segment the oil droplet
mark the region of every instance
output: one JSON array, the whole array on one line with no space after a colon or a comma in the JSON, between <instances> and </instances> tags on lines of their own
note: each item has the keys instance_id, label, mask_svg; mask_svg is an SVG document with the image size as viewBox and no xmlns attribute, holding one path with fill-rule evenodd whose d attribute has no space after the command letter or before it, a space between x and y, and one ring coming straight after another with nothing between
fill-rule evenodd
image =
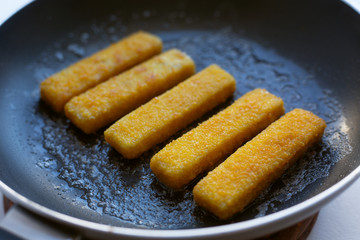
<instances>
[{"instance_id":1,"label":"oil droplet","mask_svg":"<svg viewBox=\"0 0 360 240\"><path fill-rule=\"evenodd\" d=\"M73 44L69 44L67 47L68 50L72 53L79 57L83 57L85 53L85 52L84 48L78 45L79 44L71 43Z\"/></svg>"}]
</instances>

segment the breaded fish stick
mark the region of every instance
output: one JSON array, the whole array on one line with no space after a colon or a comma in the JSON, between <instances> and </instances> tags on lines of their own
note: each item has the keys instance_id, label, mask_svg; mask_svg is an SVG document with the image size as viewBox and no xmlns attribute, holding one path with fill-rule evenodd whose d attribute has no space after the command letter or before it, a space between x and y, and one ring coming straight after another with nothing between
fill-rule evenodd
<instances>
[{"instance_id":1,"label":"breaded fish stick","mask_svg":"<svg viewBox=\"0 0 360 240\"><path fill-rule=\"evenodd\" d=\"M121 119L105 131L105 140L126 158L136 158L153 146L163 141L176 132L201 116L208 111L223 102L232 95L235 89L235 81L233 77L216 65L212 65L186 80L160 96L153 99L151 101L135 110Z\"/></svg>"},{"instance_id":2,"label":"breaded fish stick","mask_svg":"<svg viewBox=\"0 0 360 240\"><path fill-rule=\"evenodd\" d=\"M320 140L323 134L326 124L323 120L312 113L301 109L295 109L276 121L254 138L238 150L200 181L193 189L194 197L197 204L213 213L221 219L227 219L236 213L241 211L265 189L275 180L280 177L289 166L295 162L311 145Z\"/></svg>"},{"instance_id":3,"label":"breaded fish stick","mask_svg":"<svg viewBox=\"0 0 360 240\"><path fill-rule=\"evenodd\" d=\"M141 31L139 31L111 45L107 48L100 51L74 64L51 76L41 83L40 88L41 98L57 112L63 111L64 105L73 97L89 89L115 75L161 52L162 48L162 40L151 34Z\"/></svg>"},{"instance_id":4,"label":"breaded fish stick","mask_svg":"<svg viewBox=\"0 0 360 240\"><path fill-rule=\"evenodd\" d=\"M113 122L148 101L152 98L164 92L195 73L195 65L192 59L187 55L178 50L173 49L154 57L147 61L103 83L70 100L65 107L65 114L75 125L87 134L91 133Z\"/></svg>"},{"instance_id":5,"label":"breaded fish stick","mask_svg":"<svg viewBox=\"0 0 360 240\"><path fill-rule=\"evenodd\" d=\"M170 187L175 188L180 188L187 184L198 175L203 172L210 169L238 148L246 141L250 139L265 128L274 121L284 114L284 108L282 100L263 89L255 89L240 98L230 106L176 140L171 142L151 159L150 166L152 170L162 183Z\"/></svg>"}]
</instances>

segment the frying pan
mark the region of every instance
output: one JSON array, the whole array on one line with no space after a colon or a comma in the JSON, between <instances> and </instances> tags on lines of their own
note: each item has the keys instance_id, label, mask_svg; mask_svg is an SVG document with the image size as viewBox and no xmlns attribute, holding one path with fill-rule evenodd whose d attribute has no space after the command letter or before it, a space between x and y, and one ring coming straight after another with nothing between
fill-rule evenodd
<instances>
[{"instance_id":1,"label":"frying pan","mask_svg":"<svg viewBox=\"0 0 360 240\"><path fill-rule=\"evenodd\" d=\"M0 28L0 110L1 114L0 143L1 166L0 171L0 189L12 200L35 215L93 238L154 239L164 238L177 239L255 238L282 229L313 214L347 187L360 175L359 142L360 37L360 17L342 2L333 0L285 1L155 1L125 1L35 1L20 11ZM220 110L245 93L260 86L283 98L287 112L298 107L310 110L326 120L328 125L323 139L241 213L226 221L221 221L193 203L191 190L198 178L181 191L173 191L160 184L149 168L149 158L167 143L157 145L138 159L129 161L123 158L103 141L102 131L88 137L74 127L62 114L57 114L39 100L39 83L49 75L139 29L146 30L162 37L165 49L176 47L188 53L196 61L198 71L212 63L217 63L233 75L238 82L234 97L175 135L176 138Z\"/></svg>"}]
</instances>

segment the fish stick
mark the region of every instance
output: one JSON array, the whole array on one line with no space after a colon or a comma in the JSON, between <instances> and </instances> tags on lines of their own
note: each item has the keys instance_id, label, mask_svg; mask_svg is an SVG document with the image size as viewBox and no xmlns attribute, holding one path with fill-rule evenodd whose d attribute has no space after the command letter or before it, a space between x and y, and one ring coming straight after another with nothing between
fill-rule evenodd
<instances>
[{"instance_id":1,"label":"fish stick","mask_svg":"<svg viewBox=\"0 0 360 240\"><path fill-rule=\"evenodd\" d=\"M211 109L223 102L232 95L235 89L235 81L233 77L216 65L211 65L205 69L158 97L155 98L150 101L119 120L113 125L105 131L105 140L126 158L136 158L155 145L165 140L179 130L198 118Z\"/></svg>"},{"instance_id":2,"label":"fish stick","mask_svg":"<svg viewBox=\"0 0 360 240\"><path fill-rule=\"evenodd\" d=\"M201 173L211 168L238 148L246 141L253 137L274 121L284 114L284 105L282 99L271 94L263 89L255 89L237 100L233 104L206 121L169 144L155 155L151 159L150 166L152 170L161 182L172 188L181 188L187 184Z\"/></svg>"},{"instance_id":3,"label":"fish stick","mask_svg":"<svg viewBox=\"0 0 360 240\"><path fill-rule=\"evenodd\" d=\"M164 92L195 73L195 65L192 59L184 53L176 49L172 49L148 60L119 75L114 77L103 83L70 100L65 106L65 115L79 128L87 134L92 133L100 128L112 123L152 98Z\"/></svg>"},{"instance_id":4,"label":"fish stick","mask_svg":"<svg viewBox=\"0 0 360 240\"><path fill-rule=\"evenodd\" d=\"M197 183L193 190L194 198L197 204L208 210L221 219L228 219L236 213L241 211L275 180L281 176L287 168L291 165L312 145L321 139L326 125L325 121L308 111L301 109L294 109L273 123L258 135L239 149L205 177Z\"/></svg>"},{"instance_id":5,"label":"fish stick","mask_svg":"<svg viewBox=\"0 0 360 240\"><path fill-rule=\"evenodd\" d=\"M62 112L66 103L73 97L91 88L113 76L161 52L162 48L162 40L151 34L141 31L139 31L111 45L107 48L100 51L68 67L44 80L40 85L40 89L41 99L53 108L56 112Z\"/></svg>"}]
</instances>

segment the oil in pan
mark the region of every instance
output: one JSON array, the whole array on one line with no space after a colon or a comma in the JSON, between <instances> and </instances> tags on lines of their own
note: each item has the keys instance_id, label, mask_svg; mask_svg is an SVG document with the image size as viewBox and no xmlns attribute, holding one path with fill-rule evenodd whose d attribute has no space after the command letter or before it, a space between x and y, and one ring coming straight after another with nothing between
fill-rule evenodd
<instances>
[{"instance_id":1,"label":"oil in pan","mask_svg":"<svg viewBox=\"0 0 360 240\"><path fill-rule=\"evenodd\" d=\"M32 98L34 102L33 115L34 119L28 121L41 131L41 138L29 139L29 142L41 141L42 150L47 156L38 160L38 166L63 182L58 188L58 192L72 192L72 198L64 198L64 201L81 201L92 211L111 216L132 224L148 228L165 229L178 229L202 227L241 221L270 214L296 204L298 195L303 193L320 179L328 175L332 166L351 150L346 132L342 126L346 123L341 111L342 107L336 99L331 96L331 92L318 84L311 70L306 70L280 55L274 50L247 38L245 34L228 27L206 31L195 30L171 31L169 26L172 22L163 25L164 29L156 34L163 38L165 50L176 47L189 54L196 61L198 71L213 63L218 64L234 76L237 81L237 89L233 98L198 121L175 135L172 139L176 138L210 116L228 105L243 94L255 88L264 88L283 99L287 111L296 108L303 108L311 111L324 119L328 125L322 142L316 146L287 171L281 179L272 185L243 212L226 222L218 220L210 214L197 207L193 200L191 191L194 183L179 191L174 191L165 187L159 183L149 167L149 159L167 143L158 145L138 159L126 160L104 141L102 131L95 135L86 135L72 125L64 116L54 113L46 106L38 102L38 95ZM89 29L79 29L45 50L33 67L35 77L39 83L47 75L92 52L116 38L114 29L122 29L118 35L129 30L113 23L116 17L112 15L106 23L100 25L92 24ZM183 15L186 21L191 22L196 20ZM149 18L149 14L132 16ZM95 41L92 34L99 36Z\"/></svg>"}]
</instances>

